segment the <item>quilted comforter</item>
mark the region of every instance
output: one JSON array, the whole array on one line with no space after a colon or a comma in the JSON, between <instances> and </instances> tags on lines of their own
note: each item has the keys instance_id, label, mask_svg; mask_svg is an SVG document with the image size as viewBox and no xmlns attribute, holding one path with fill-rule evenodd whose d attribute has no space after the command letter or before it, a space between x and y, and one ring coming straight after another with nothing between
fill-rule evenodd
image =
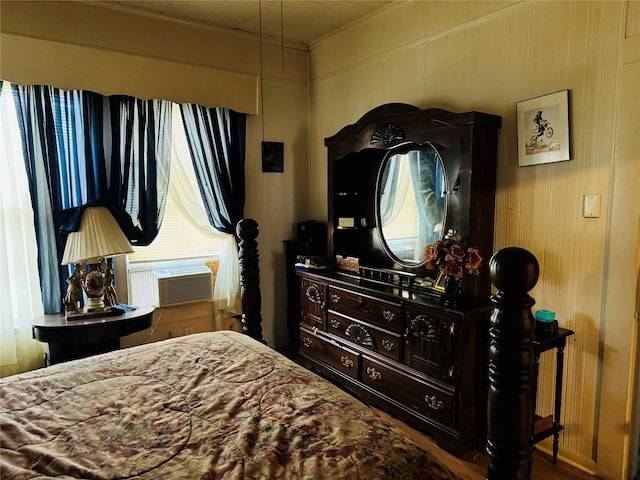
<instances>
[{"instance_id":1,"label":"quilted comforter","mask_svg":"<svg viewBox=\"0 0 640 480\"><path fill-rule=\"evenodd\" d=\"M0 477L4 480L14 479L73 478L100 479L130 478L141 479L423 479L453 479L457 478L431 455L410 441L400 429L382 420L372 409L262 344L236 332L215 332L177 338L62 364L0 380Z\"/></svg>"}]
</instances>

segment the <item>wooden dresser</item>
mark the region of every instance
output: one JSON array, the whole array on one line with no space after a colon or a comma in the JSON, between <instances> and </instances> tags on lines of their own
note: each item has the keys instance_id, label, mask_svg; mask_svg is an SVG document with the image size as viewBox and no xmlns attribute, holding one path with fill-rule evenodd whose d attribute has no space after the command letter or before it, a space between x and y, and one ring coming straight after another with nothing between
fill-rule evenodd
<instances>
[{"instance_id":1,"label":"wooden dresser","mask_svg":"<svg viewBox=\"0 0 640 480\"><path fill-rule=\"evenodd\" d=\"M326 273L309 270L298 271L299 291L300 305L300 337L298 351L301 363L342 385L363 399L433 434L440 446L458 456L483 444L486 430L487 363L490 281L486 266L477 276L464 276L461 301L448 309L441 304L437 272L425 270L424 247L448 234L464 237L479 250L487 263L492 253L497 151L500 117L480 112L453 113L439 109L422 109L406 104L386 104L372 110L324 141L328 151L328 188L327 255L330 266Z\"/></svg>"},{"instance_id":2,"label":"wooden dresser","mask_svg":"<svg viewBox=\"0 0 640 480\"><path fill-rule=\"evenodd\" d=\"M361 398L431 433L442 448L459 455L480 446L485 433L486 391L486 353L489 307L460 310L445 309L430 295L403 292L343 273L321 274L298 272L300 279L301 316L299 358L303 365L335 380Z\"/></svg>"}]
</instances>

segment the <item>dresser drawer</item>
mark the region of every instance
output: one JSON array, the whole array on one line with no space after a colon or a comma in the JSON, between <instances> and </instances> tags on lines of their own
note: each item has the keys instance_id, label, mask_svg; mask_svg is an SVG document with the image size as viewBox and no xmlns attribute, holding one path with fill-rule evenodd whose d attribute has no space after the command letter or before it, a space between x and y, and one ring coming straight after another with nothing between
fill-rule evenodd
<instances>
[{"instance_id":1,"label":"dresser drawer","mask_svg":"<svg viewBox=\"0 0 640 480\"><path fill-rule=\"evenodd\" d=\"M302 326L300 328L300 352L306 355L329 365L354 379L358 379L361 357L359 353L346 347L337 344L327 338L323 338Z\"/></svg>"},{"instance_id":2,"label":"dresser drawer","mask_svg":"<svg viewBox=\"0 0 640 480\"><path fill-rule=\"evenodd\" d=\"M377 327L362 323L329 311L327 325L327 330L332 333L346 339L363 347L377 352L396 361L401 361L401 339L400 335L392 332L386 331Z\"/></svg>"},{"instance_id":3,"label":"dresser drawer","mask_svg":"<svg viewBox=\"0 0 640 480\"><path fill-rule=\"evenodd\" d=\"M429 383L403 373L373 359L362 356L362 382L379 392L416 410L425 415L438 420L450 426L454 426L454 410L455 404L454 395L455 391L446 387Z\"/></svg>"},{"instance_id":4,"label":"dresser drawer","mask_svg":"<svg viewBox=\"0 0 640 480\"><path fill-rule=\"evenodd\" d=\"M390 302L365 295L333 287L329 288L329 308L337 312L363 320L365 322L377 325L389 330L397 332L401 332L402 328L401 308L401 304Z\"/></svg>"}]
</instances>

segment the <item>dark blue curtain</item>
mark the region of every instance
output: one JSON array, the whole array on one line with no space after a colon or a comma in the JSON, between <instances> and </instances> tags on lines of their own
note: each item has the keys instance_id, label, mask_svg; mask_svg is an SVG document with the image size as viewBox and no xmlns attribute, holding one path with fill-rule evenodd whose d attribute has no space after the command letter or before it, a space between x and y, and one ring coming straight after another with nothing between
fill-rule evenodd
<instances>
[{"instance_id":1,"label":"dark blue curtain","mask_svg":"<svg viewBox=\"0 0 640 480\"><path fill-rule=\"evenodd\" d=\"M201 195L210 224L221 232L235 234L236 223L243 217L245 198L245 177L244 173L245 155L246 115L228 109L220 108L208 109L202 106L191 104L182 104L180 107L194 169Z\"/></svg>"},{"instance_id":2,"label":"dark blue curtain","mask_svg":"<svg viewBox=\"0 0 640 480\"><path fill-rule=\"evenodd\" d=\"M126 96L113 96L109 98L111 113L111 127L109 134L112 139L112 145L109 179L108 203L127 212L132 220L136 229L135 233L126 233L132 243L139 246L149 245L158 234L162 221L168 191L171 157L171 145L172 103L164 100L143 100Z\"/></svg>"},{"instance_id":3,"label":"dark blue curtain","mask_svg":"<svg viewBox=\"0 0 640 480\"><path fill-rule=\"evenodd\" d=\"M54 125L53 98L57 98L47 87L37 86L12 86L16 107L16 111L22 137L22 145L34 216L35 229L38 248L38 265L45 313L55 313L60 311L61 303L62 282L66 277L67 268L60 265L64 245L58 241L57 232L61 224L61 214L65 204L61 191L60 185L65 167L60 165L58 145L56 141L57 133ZM68 127L73 129L73 123Z\"/></svg>"},{"instance_id":4,"label":"dark blue curtain","mask_svg":"<svg viewBox=\"0 0 640 480\"><path fill-rule=\"evenodd\" d=\"M68 273L67 267L60 267L65 238L60 232L73 230L82 208L88 205L104 205L122 214L114 215L133 244L148 245L156 236L160 226L167 192L171 153L171 103L159 100L143 100L122 96L107 97L91 92L62 90L45 86L24 86L12 85L21 132L24 156L35 219L39 256L38 260L45 313L59 312Z\"/></svg>"}]
</instances>

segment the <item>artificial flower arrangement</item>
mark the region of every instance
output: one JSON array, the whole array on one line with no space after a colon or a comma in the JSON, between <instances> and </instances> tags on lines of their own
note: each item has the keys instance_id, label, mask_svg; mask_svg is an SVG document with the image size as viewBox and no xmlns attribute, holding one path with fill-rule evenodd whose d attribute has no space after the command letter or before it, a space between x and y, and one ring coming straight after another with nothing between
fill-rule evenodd
<instances>
[{"instance_id":1,"label":"artificial flower arrangement","mask_svg":"<svg viewBox=\"0 0 640 480\"><path fill-rule=\"evenodd\" d=\"M425 250L426 268L432 270L438 268L442 270L445 275L450 275L457 279L462 279L465 270L472 275L478 275L483 260L477 248L469 246L466 240L458 234L444 236L446 237L427 246Z\"/></svg>"}]
</instances>

